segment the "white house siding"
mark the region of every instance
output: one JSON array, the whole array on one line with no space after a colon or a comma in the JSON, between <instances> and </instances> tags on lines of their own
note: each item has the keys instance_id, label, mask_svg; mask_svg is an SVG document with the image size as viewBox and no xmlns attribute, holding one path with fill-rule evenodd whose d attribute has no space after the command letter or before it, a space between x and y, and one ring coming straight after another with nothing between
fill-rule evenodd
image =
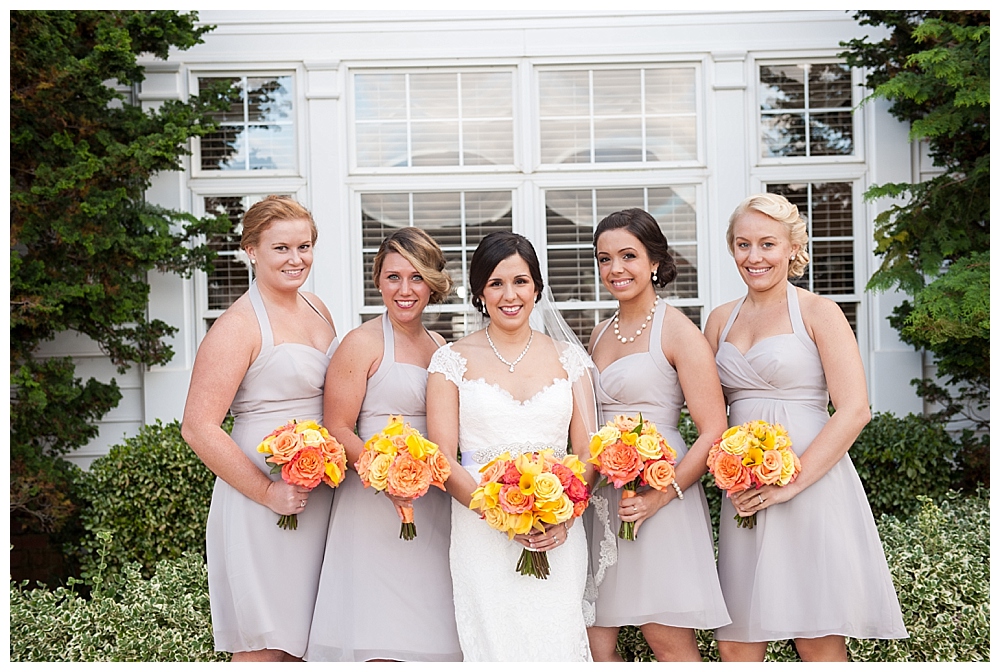
<instances>
[{"instance_id":1,"label":"white house siding","mask_svg":"<svg viewBox=\"0 0 1000 672\"><path fill-rule=\"evenodd\" d=\"M201 213L205 195L291 193L312 211L320 231L313 270L307 287L327 302L341 335L360 322L365 311L359 193L392 189L393 177L351 167L353 105L350 74L360 68L506 67L514 71L515 169L502 171L502 179L488 170L436 176L434 170L399 177L399 191L492 188L500 181L513 193L514 229L530 237L545 256L544 189L578 187L586 170L538 167L537 69L551 66L680 63L693 66L697 74L698 160L682 169L666 166L657 179L676 175L695 188L698 220L697 261L701 316L745 290L724 244L727 216L740 201L770 181L845 180L854 183L855 285L859 300L857 330L874 409L905 413L922 409L908 381L922 374L921 355L900 341L885 319L898 299L894 294L868 295L861 290L877 263L872 253L872 219L885 204L863 203L860 195L870 184L912 180L916 170L906 133L879 102L866 104L855 117L856 158L817 165L758 160L756 76L759 61L835 59L842 41L874 32L843 11L647 12L463 12L209 11L200 12L201 21L217 26L197 48L172 54L167 63L150 59L139 96L145 106L188 95L201 76L282 72L293 74L297 168L285 174L192 170L159 176L147 197L161 205ZM204 333L205 275L189 279L151 273L150 316L177 326L173 361L130 379L122 407L102 424L102 439L79 454L81 462L106 449L106 440L144 421L180 417L197 345ZM603 172L602 187L626 187L650 183L649 170L620 168Z\"/></svg>"}]
</instances>

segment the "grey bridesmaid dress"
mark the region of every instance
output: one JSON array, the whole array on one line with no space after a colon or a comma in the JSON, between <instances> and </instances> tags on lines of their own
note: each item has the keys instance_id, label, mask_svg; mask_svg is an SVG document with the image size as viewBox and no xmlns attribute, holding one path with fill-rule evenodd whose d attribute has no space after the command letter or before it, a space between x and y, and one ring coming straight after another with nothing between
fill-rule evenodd
<instances>
[{"instance_id":1,"label":"grey bridesmaid dress","mask_svg":"<svg viewBox=\"0 0 1000 672\"><path fill-rule=\"evenodd\" d=\"M907 638L893 583L868 501L850 457L847 453L819 480L790 500L758 511L754 529L737 528L733 503L723 497L719 541L719 575L733 624L716 629L717 640L755 642L840 635L856 638ZM789 433L794 451L801 456L828 421L829 396L819 350L809 336L801 316L796 287L787 284L787 304L793 332L763 339L744 354L725 340L746 298L736 305L720 337L716 361L730 413L730 426L756 420L781 423Z\"/></svg>"},{"instance_id":2,"label":"grey bridesmaid dress","mask_svg":"<svg viewBox=\"0 0 1000 672\"><path fill-rule=\"evenodd\" d=\"M363 661L377 659L409 661L461 661L462 657L456 629L448 551L450 540L450 495L434 486L413 502L417 537L409 542L399 538L400 520L391 500L371 488L366 489L353 469L338 489L334 501L322 573L306 658L310 661ZM369 380L357 423L359 437L364 441L384 428L390 415L400 415L426 437L426 394L427 370L419 366L395 361L393 329L386 313L382 315L384 351L380 367Z\"/></svg>"},{"instance_id":3,"label":"grey bridesmaid dress","mask_svg":"<svg viewBox=\"0 0 1000 672\"><path fill-rule=\"evenodd\" d=\"M216 479L206 532L208 577L215 650L235 652L276 649L301 657L305 652L322 563L334 490L322 484L311 492L306 510L298 514L298 530L287 530L277 527L278 514L245 496L221 479ZM292 420L322 420L324 381L328 363L339 341L335 337L326 352L298 342L275 345L269 319L257 285L253 282L248 293L260 327L261 351L248 369L230 407L235 418L232 437L247 457L275 482L281 474L271 475L264 454L256 452L259 442L275 428Z\"/></svg>"},{"instance_id":4,"label":"grey bridesmaid dress","mask_svg":"<svg viewBox=\"0 0 1000 672\"><path fill-rule=\"evenodd\" d=\"M609 536L608 529L616 535L620 524L617 513L622 491L610 485L598 489L593 504L594 525L591 531L592 565L596 570L598 582L595 625L609 627L652 623L685 628L710 629L730 622L717 575L708 506L702 486L697 482L685 491L683 500L675 499L642 523L635 540L628 541ZM603 423L618 415L632 416L641 413L644 419L651 420L677 454L677 465L686 456L687 448L676 426L684 400L676 371L667 360L660 346L666 304L661 301L656 308L650 328L649 350L616 359L598 374L596 385ZM595 341L595 346L607 330L607 324ZM606 516L608 525L601 524Z\"/></svg>"}]
</instances>

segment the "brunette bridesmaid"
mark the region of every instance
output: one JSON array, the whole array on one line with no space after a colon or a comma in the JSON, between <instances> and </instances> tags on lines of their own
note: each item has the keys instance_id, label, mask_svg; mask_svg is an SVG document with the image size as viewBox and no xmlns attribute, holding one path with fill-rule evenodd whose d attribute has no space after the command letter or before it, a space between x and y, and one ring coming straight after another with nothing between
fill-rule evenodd
<instances>
[{"instance_id":1,"label":"brunette bridesmaid","mask_svg":"<svg viewBox=\"0 0 1000 672\"><path fill-rule=\"evenodd\" d=\"M677 454L676 487L663 492L642 487L636 497L622 501L620 491L611 486L600 488L593 502L594 525L590 541L598 593L595 626L588 629L594 660L621 660L616 651L618 631L622 625L638 625L659 661L701 661L694 630L715 628L730 622L718 580L707 502L699 479L706 471L707 450L726 428L724 403L710 347L699 329L682 312L657 297L656 288L665 286L676 277L676 266L668 250L668 243L654 217L640 209L630 209L608 215L595 229L594 244L602 284L618 301L618 312L593 330L590 349L598 370L597 393L604 422L620 414L641 416L652 421ZM685 403L700 434L690 448L684 442L676 426ZM619 540L615 535L621 521L635 522L636 540Z\"/></svg>"}]
</instances>

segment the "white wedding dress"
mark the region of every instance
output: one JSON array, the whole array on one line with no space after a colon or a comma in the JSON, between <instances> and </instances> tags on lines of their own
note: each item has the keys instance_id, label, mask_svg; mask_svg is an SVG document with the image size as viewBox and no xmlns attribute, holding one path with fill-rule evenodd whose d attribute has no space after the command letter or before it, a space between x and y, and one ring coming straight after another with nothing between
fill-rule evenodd
<instances>
[{"instance_id":1,"label":"white wedding dress","mask_svg":"<svg viewBox=\"0 0 1000 672\"><path fill-rule=\"evenodd\" d=\"M546 580L519 574L516 568L523 546L490 527L478 514L453 501L450 558L459 641L465 661L591 661L586 630L583 599L588 567L588 548L583 524L578 519L569 531L567 543L547 553L551 572ZM588 358L580 348L567 347L559 358L569 378L555 380L523 403L498 385L464 378L467 360L446 344L432 358L428 371L441 373L459 389L459 442L463 466L479 483L481 467L505 451L513 455L549 447L564 456L573 406L572 382L583 374Z\"/></svg>"}]
</instances>

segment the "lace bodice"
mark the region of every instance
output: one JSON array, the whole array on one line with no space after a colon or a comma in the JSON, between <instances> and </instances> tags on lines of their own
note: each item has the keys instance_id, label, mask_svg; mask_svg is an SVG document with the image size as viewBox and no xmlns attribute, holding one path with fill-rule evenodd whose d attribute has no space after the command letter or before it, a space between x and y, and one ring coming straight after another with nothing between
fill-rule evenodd
<instances>
[{"instance_id":1,"label":"lace bodice","mask_svg":"<svg viewBox=\"0 0 1000 672\"><path fill-rule=\"evenodd\" d=\"M568 377L555 379L529 399L521 402L500 386L481 379L467 380L464 376L467 369L467 360L449 345L441 347L434 355L428 368L429 373L441 373L459 389L459 446L462 453L462 463L467 466L485 464L504 452L515 454L534 451L547 447L554 449L558 454L565 454L573 407L572 384L587 368L588 356L578 347L566 346L559 359Z\"/></svg>"}]
</instances>

